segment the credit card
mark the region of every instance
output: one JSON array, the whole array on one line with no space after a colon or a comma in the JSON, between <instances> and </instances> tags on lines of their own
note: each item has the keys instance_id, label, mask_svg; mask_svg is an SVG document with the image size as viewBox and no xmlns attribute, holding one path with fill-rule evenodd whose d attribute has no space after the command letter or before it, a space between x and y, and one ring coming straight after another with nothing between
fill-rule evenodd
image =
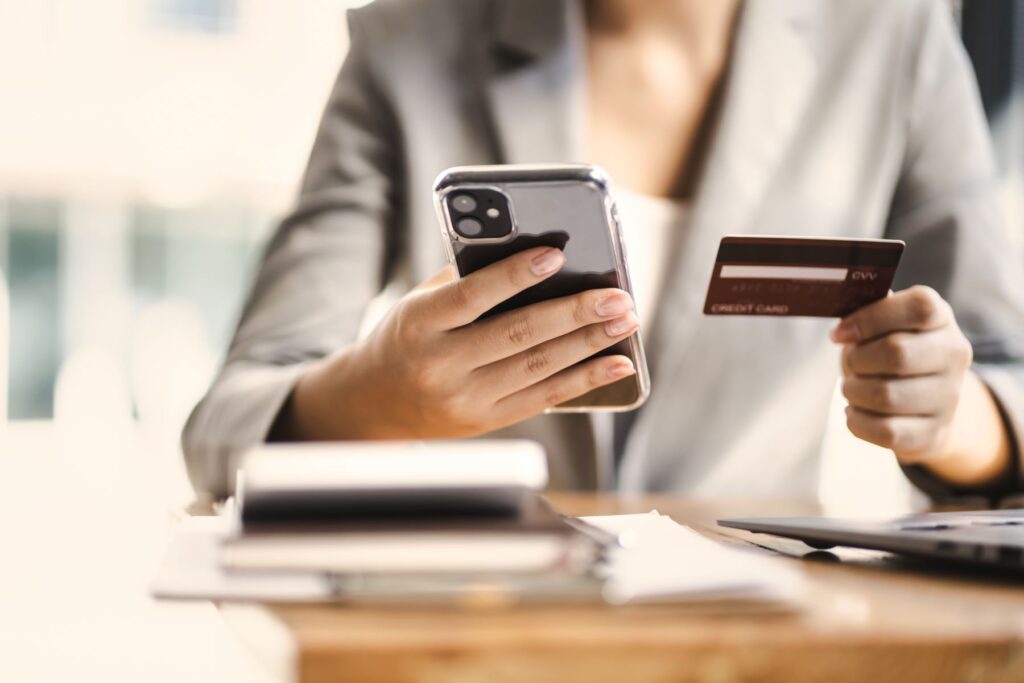
<instances>
[{"instance_id":1,"label":"credit card","mask_svg":"<svg viewBox=\"0 0 1024 683\"><path fill-rule=\"evenodd\" d=\"M864 306L885 297L890 290L905 244L898 240L736 236L722 238L703 310L706 315L745 315L843 317Z\"/></svg>"}]
</instances>

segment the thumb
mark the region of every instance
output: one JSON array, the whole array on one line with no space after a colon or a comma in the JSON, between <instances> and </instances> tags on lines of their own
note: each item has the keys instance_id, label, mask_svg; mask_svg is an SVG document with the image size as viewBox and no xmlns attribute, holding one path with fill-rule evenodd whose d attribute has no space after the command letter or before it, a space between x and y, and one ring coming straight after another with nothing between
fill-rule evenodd
<instances>
[{"instance_id":1,"label":"thumb","mask_svg":"<svg viewBox=\"0 0 1024 683\"><path fill-rule=\"evenodd\" d=\"M457 272L454 266L449 264L433 275L415 286L412 291L427 291L441 286L457 279Z\"/></svg>"}]
</instances>

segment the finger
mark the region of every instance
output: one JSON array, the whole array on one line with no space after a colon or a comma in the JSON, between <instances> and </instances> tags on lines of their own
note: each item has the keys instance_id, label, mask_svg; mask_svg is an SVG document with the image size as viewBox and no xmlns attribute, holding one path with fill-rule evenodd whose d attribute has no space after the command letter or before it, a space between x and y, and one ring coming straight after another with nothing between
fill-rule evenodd
<instances>
[{"instance_id":1,"label":"finger","mask_svg":"<svg viewBox=\"0 0 1024 683\"><path fill-rule=\"evenodd\" d=\"M523 390L498 401L495 407L503 421L516 422L535 415L547 409L583 395L599 387L607 385L634 374L636 371L631 360L625 356L618 355L597 358L569 368Z\"/></svg>"},{"instance_id":2,"label":"finger","mask_svg":"<svg viewBox=\"0 0 1024 683\"><path fill-rule=\"evenodd\" d=\"M633 310L634 304L628 293L618 289L597 289L532 305L487 319L455 332L454 343L465 345L463 356L482 366L517 354L590 325L619 318ZM602 344L599 348L607 347L604 337L598 337Z\"/></svg>"},{"instance_id":3,"label":"finger","mask_svg":"<svg viewBox=\"0 0 1024 683\"><path fill-rule=\"evenodd\" d=\"M841 391L852 407L882 415L909 416L947 415L956 404L958 393L956 384L948 375L930 375L917 377L903 378L851 377L844 380Z\"/></svg>"},{"instance_id":4,"label":"finger","mask_svg":"<svg viewBox=\"0 0 1024 683\"><path fill-rule=\"evenodd\" d=\"M523 351L513 356L477 369L473 375L495 396L504 397L524 389L557 373L632 335L640 327L636 315L629 311L625 316L603 323L593 324L576 331Z\"/></svg>"},{"instance_id":5,"label":"finger","mask_svg":"<svg viewBox=\"0 0 1024 683\"><path fill-rule=\"evenodd\" d=\"M485 267L469 275L438 287L425 293L428 309L428 314L436 329L451 329L471 323L493 307L556 273L565 262L565 257L560 250L550 247L542 247L521 252Z\"/></svg>"},{"instance_id":6,"label":"finger","mask_svg":"<svg viewBox=\"0 0 1024 683\"><path fill-rule=\"evenodd\" d=\"M944 326L952 322L953 316L951 308L934 289L924 286L915 286L896 293L862 308L843 319L832 333L832 340L838 343L849 343L873 339L885 334L898 331L918 331L933 330Z\"/></svg>"},{"instance_id":7,"label":"finger","mask_svg":"<svg viewBox=\"0 0 1024 683\"><path fill-rule=\"evenodd\" d=\"M940 425L938 418L919 416L883 416L848 406L847 411L847 426L852 434L863 440L900 453L908 454L906 462L910 462L913 454L925 454L935 441Z\"/></svg>"},{"instance_id":8,"label":"finger","mask_svg":"<svg viewBox=\"0 0 1024 683\"><path fill-rule=\"evenodd\" d=\"M454 265L449 264L429 278L418 284L412 291L424 291L433 289L439 286L453 281L457 279L457 271Z\"/></svg>"},{"instance_id":9,"label":"finger","mask_svg":"<svg viewBox=\"0 0 1024 683\"><path fill-rule=\"evenodd\" d=\"M843 347L842 358L844 373L848 375L873 376L910 376L943 373L957 367L970 365L970 346L958 335L949 334L945 329L931 332L914 333L904 332L892 333L869 342Z\"/></svg>"}]
</instances>

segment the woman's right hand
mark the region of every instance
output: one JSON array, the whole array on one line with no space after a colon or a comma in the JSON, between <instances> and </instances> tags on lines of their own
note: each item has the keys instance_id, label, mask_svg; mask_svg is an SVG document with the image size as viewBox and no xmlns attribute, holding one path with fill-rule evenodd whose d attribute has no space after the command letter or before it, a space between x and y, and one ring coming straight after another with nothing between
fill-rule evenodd
<instances>
[{"instance_id":1,"label":"woman's right hand","mask_svg":"<svg viewBox=\"0 0 1024 683\"><path fill-rule=\"evenodd\" d=\"M521 252L460 279L451 279L450 268L402 298L368 337L343 349L312 368L297 384L283 419L283 437L305 439L457 438L482 434L520 421L636 372L630 359L622 355L603 356L579 362L633 334L639 326L630 296L620 289L598 289L539 303L477 321L482 314L516 294L554 275L566 261L560 249L544 247Z\"/></svg>"}]
</instances>

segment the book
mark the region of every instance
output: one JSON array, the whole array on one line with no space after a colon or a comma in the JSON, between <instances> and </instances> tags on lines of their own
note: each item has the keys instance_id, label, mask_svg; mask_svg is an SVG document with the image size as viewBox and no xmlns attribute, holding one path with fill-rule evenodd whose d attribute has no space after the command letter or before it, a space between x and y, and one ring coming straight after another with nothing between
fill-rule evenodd
<instances>
[{"instance_id":1,"label":"book","mask_svg":"<svg viewBox=\"0 0 1024 683\"><path fill-rule=\"evenodd\" d=\"M535 495L516 517L448 517L365 519L325 522L321 520L301 524L264 521L241 525L222 543L221 562L225 568L239 570L318 572L341 574L366 573L421 574L425 573L492 574L557 571L576 573L587 571L598 557L603 546L602 540L581 532L552 509L543 498Z\"/></svg>"},{"instance_id":2,"label":"book","mask_svg":"<svg viewBox=\"0 0 1024 683\"><path fill-rule=\"evenodd\" d=\"M245 456L238 474L236 494L242 526L328 522L333 520L390 519L516 517L533 495L547 486L547 455L538 443L522 440L473 440L461 441L406 442L400 441L282 444L261 445Z\"/></svg>"},{"instance_id":3,"label":"book","mask_svg":"<svg viewBox=\"0 0 1024 683\"><path fill-rule=\"evenodd\" d=\"M586 571L591 567L605 540L583 532L556 512L538 494L547 481L546 455L535 442L507 440L452 442L386 442L272 445L259 447L245 458L238 475L236 526L222 544L221 565L230 570L312 572L339 574L496 574Z\"/></svg>"}]
</instances>

